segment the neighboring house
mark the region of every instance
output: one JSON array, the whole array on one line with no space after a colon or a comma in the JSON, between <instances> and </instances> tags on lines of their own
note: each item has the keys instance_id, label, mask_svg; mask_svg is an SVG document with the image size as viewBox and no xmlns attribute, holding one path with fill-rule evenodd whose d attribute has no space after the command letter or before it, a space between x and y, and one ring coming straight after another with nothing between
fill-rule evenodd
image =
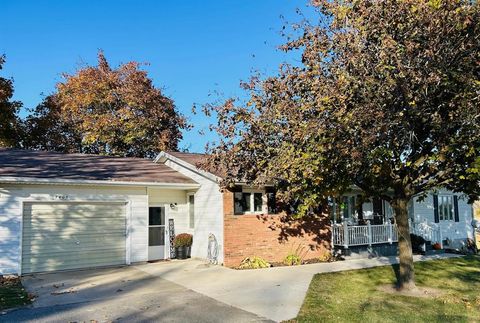
<instances>
[{"instance_id":1,"label":"neighboring house","mask_svg":"<svg viewBox=\"0 0 480 323\"><path fill-rule=\"evenodd\" d=\"M230 190L222 190L219 184L222 174L206 172L196 167L205 155L178 152L160 153L155 160L21 150L0 149L0 273L29 273L127 264L167 259L172 257L171 240L175 234L185 232L193 234L192 257L207 259L230 267L237 266L245 257L258 256L272 262L280 262L289 254L300 254L304 259L325 258L330 254L332 234L330 219L326 217L309 217L299 220L292 220L275 212L275 194L270 187L252 188L240 183ZM353 232L348 242L350 247L355 240L358 245L395 242L395 231L388 220L392 213L388 205L380 201L364 201L359 210L356 191L342 200L333 220L334 224L333 237L336 244L345 245L344 230ZM412 218L417 227L426 220L426 226L441 228L443 240L462 241L471 236L471 208L461 196L441 191L436 199L430 195L425 201L412 203ZM374 240L365 237L368 232Z\"/></svg>"},{"instance_id":2,"label":"neighboring house","mask_svg":"<svg viewBox=\"0 0 480 323\"><path fill-rule=\"evenodd\" d=\"M426 194L424 199L413 198L409 204L409 215L411 232L422 237L432 244L439 242L444 248L459 249L465 248L467 239L473 239L474 235L472 224L472 205L468 203L467 196L442 189ZM333 201L332 216L334 224L333 237L334 245L338 247L362 248L358 246L390 244L398 240L395 230L389 229L393 221L393 211L388 202L375 198L363 201L360 190L353 189L351 193L345 195L338 201Z\"/></svg>"}]
</instances>

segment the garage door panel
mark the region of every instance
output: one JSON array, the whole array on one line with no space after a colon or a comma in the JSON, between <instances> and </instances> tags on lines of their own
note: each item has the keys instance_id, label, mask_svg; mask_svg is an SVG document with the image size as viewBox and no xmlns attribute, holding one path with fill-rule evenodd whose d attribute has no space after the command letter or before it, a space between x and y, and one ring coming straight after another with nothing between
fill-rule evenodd
<instances>
[{"instance_id":1,"label":"garage door panel","mask_svg":"<svg viewBox=\"0 0 480 323\"><path fill-rule=\"evenodd\" d=\"M47 259L43 261L34 260L30 262L24 264L22 269L25 273L44 272L61 270L66 269L76 269L96 267L105 266L105 262L108 261L110 265L121 265L125 263L117 260L119 255L114 255L110 258L106 258L102 255L103 256L93 257L87 263L81 260L70 260L67 262L63 262L56 259Z\"/></svg>"},{"instance_id":2,"label":"garage door panel","mask_svg":"<svg viewBox=\"0 0 480 323\"><path fill-rule=\"evenodd\" d=\"M117 228L123 228L125 225L125 221L87 221L80 223L76 223L73 219L70 223L60 222L56 223L46 222L28 223L24 223L24 228L30 231L37 232L42 232L46 230L50 232L62 229L71 232L77 232L81 234L85 231L89 232L97 230L98 231L104 231L106 227L110 227L113 230Z\"/></svg>"},{"instance_id":3,"label":"garage door panel","mask_svg":"<svg viewBox=\"0 0 480 323\"><path fill-rule=\"evenodd\" d=\"M68 219L72 218L76 219L89 218L109 218L123 210L117 208L111 209L97 210L89 208L87 209L70 208L54 209L30 210L25 210L31 214L33 219L39 217L47 218Z\"/></svg>"},{"instance_id":4,"label":"garage door panel","mask_svg":"<svg viewBox=\"0 0 480 323\"><path fill-rule=\"evenodd\" d=\"M22 254L22 273L70 269L123 264L126 260L126 222L124 204L86 203L24 203L24 212Z\"/></svg>"},{"instance_id":5,"label":"garage door panel","mask_svg":"<svg viewBox=\"0 0 480 323\"><path fill-rule=\"evenodd\" d=\"M23 245L26 254L30 251L37 251L42 250L47 248L58 249L66 250L66 248L76 248L80 249L95 248L105 249L106 248L116 248L119 244L118 239L123 237L110 237L106 236L104 237L91 240L86 237L86 239L63 239L61 244L58 243L58 240L54 239L42 239L42 241L33 244L29 241L30 242L24 242Z\"/></svg>"}]
</instances>

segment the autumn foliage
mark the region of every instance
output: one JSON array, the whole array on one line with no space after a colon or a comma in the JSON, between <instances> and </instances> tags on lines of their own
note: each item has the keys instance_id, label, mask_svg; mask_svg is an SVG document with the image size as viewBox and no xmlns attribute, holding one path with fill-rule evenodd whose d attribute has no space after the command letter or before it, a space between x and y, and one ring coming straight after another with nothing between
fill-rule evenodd
<instances>
[{"instance_id":1,"label":"autumn foliage","mask_svg":"<svg viewBox=\"0 0 480 323\"><path fill-rule=\"evenodd\" d=\"M178 113L172 100L161 93L160 89L156 88L137 62L130 62L112 69L102 52L98 52L98 66L87 66L78 70L75 74L63 74L63 79L56 87L56 92L46 98L43 103L36 108L27 120L28 132L25 146L32 148L121 156L152 157L162 150L177 150L178 144L182 137L181 130L188 127L185 118Z\"/></svg>"},{"instance_id":2,"label":"autumn foliage","mask_svg":"<svg viewBox=\"0 0 480 323\"><path fill-rule=\"evenodd\" d=\"M235 99L205 107L207 114L219 116L213 127L222 139L209 148L212 156L207 167L221 167L228 170L225 186L239 180L258 185L268 180L275 183L282 199L292 202L299 217L313 211L330 197L340 195L354 185L364 190L366 197L377 196L389 201L394 209L399 232L400 267L399 288L414 288L414 269L408 223L408 200L418 198L439 187L465 192L472 199L479 195L480 116L480 6L477 1L438 0L424 1L409 0L357 1L313 0L317 10L317 21L304 21L290 29L286 43L280 50L301 53L301 64L283 64L278 75L264 79L256 77L244 85L250 95L246 102Z\"/></svg>"}]
</instances>

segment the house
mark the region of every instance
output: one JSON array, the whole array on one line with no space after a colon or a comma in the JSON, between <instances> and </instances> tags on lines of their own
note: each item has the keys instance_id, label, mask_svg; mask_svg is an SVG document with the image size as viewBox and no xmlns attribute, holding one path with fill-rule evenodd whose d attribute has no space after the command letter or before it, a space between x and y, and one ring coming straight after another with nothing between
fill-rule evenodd
<instances>
[{"instance_id":1,"label":"house","mask_svg":"<svg viewBox=\"0 0 480 323\"><path fill-rule=\"evenodd\" d=\"M294 220L276 212L274 191L268 187L251 187L238 182L234 188L222 190L219 184L222 174L202 171L196 166L205 156L201 154L173 152L163 152L154 160L9 149L0 149L0 273L30 273L127 264L167 259L173 256L172 240L175 234L186 232L193 234L192 256L233 267L249 256L259 256L271 262L281 262L289 254L299 254L305 259L327 258L330 254L332 237L335 246L347 247L394 243L396 231L388 219L392 214L388 204L380 201L362 201L361 209L357 208L359 192L353 192L342 200L342 206L331 218L315 216ZM430 196L423 202L412 202L412 223L427 234L429 226L442 229L440 240L460 242L471 236L471 208L462 196L442 191L436 197Z\"/></svg>"},{"instance_id":2,"label":"house","mask_svg":"<svg viewBox=\"0 0 480 323\"><path fill-rule=\"evenodd\" d=\"M393 218L393 211L388 202L377 198L363 199L361 190L353 188L350 193L343 195L340 200L332 202L333 244L336 249L352 249L360 252L366 251L366 247L375 247L379 253L396 254L396 248L386 248L398 241ZM468 197L463 194L454 193L445 189L439 189L429 193L423 198L415 197L409 203L409 212L410 232L426 240L430 245L438 243L445 248L461 250L466 247L467 239L474 239L472 204L468 204Z\"/></svg>"},{"instance_id":3,"label":"house","mask_svg":"<svg viewBox=\"0 0 480 323\"><path fill-rule=\"evenodd\" d=\"M138 158L125 158L10 149L0 149L0 273L30 273L127 264L171 258L171 238L176 234L184 232L193 234L192 257L207 259L229 266L237 266L244 257L255 255L278 261L298 248L304 248L309 257L317 257L329 251L329 228L315 223L282 223L279 215L268 215L267 190L239 187L231 191L221 192L218 175L199 170L195 165L202 155L183 153L161 153L155 161Z\"/></svg>"}]
</instances>

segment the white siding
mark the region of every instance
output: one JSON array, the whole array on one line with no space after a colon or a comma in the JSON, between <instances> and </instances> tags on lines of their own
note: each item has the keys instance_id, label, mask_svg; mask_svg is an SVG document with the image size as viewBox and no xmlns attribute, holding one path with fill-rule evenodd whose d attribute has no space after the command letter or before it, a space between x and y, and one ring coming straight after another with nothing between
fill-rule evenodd
<instances>
[{"instance_id":1,"label":"white siding","mask_svg":"<svg viewBox=\"0 0 480 323\"><path fill-rule=\"evenodd\" d=\"M128 239L130 239L130 262L139 262L147 260L148 232L148 200L147 189L143 187L134 188L126 187L76 186L44 185L5 185L0 188L0 273L18 273L20 257L21 223L22 213L21 207L22 201L31 200L54 200L56 196L61 195L69 200L120 200L129 202L131 224Z\"/></svg>"},{"instance_id":2,"label":"white siding","mask_svg":"<svg viewBox=\"0 0 480 323\"><path fill-rule=\"evenodd\" d=\"M198 172L193 171L169 159L164 163L175 170L189 177L201 185L199 189L195 192L195 222L193 234L192 257L206 259L208 250L208 237L210 233L214 234L218 243L218 262L223 264L223 196L217 183ZM188 220L188 212L185 212L187 222ZM185 225L188 227L188 223Z\"/></svg>"},{"instance_id":3,"label":"white siding","mask_svg":"<svg viewBox=\"0 0 480 323\"><path fill-rule=\"evenodd\" d=\"M438 194L447 194L458 195L459 222L451 221L444 221L440 220L439 223L435 223L434 215L433 196L430 192L422 202L415 198L413 208L414 215L413 217L415 222L423 222L425 219L430 226L439 226L442 232L442 236L444 240L448 238L451 240L456 240L460 239L473 238L473 229L471 225L472 217L472 205L467 203L468 200L466 196L458 193L454 193L446 190L439 190Z\"/></svg>"}]
</instances>

